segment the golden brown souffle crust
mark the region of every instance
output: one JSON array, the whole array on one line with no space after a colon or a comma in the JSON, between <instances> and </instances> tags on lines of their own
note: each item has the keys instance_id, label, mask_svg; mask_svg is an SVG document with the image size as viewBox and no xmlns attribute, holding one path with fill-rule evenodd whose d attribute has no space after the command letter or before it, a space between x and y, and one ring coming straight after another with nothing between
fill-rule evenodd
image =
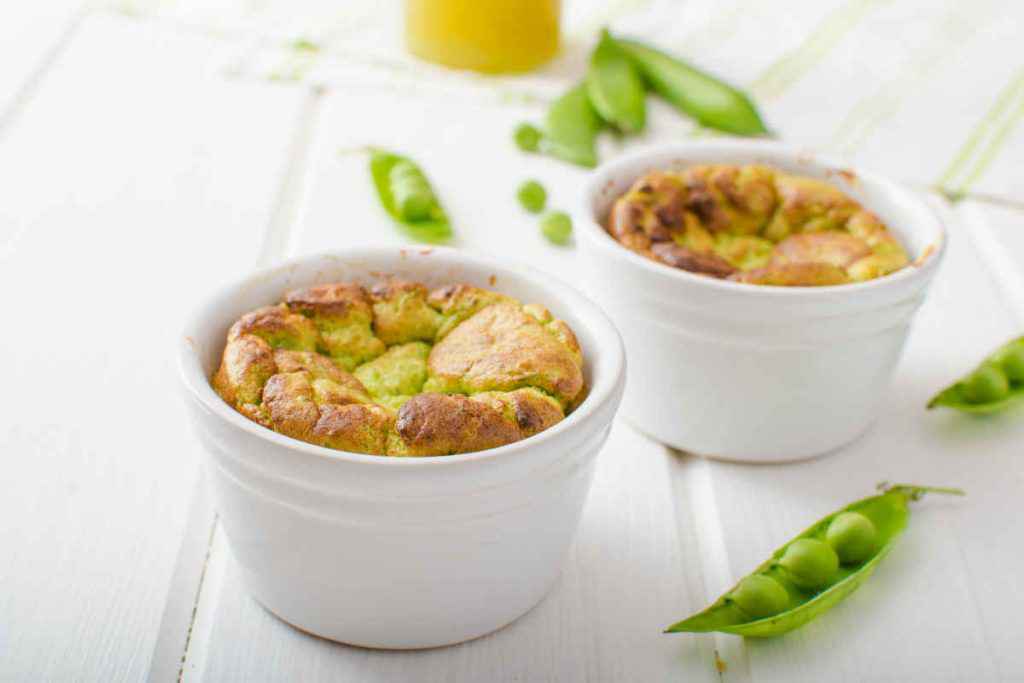
<instances>
[{"instance_id":1,"label":"golden brown souffle crust","mask_svg":"<svg viewBox=\"0 0 1024 683\"><path fill-rule=\"evenodd\" d=\"M338 450L392 456L432 456L478 451L522 440L559 422L585 397L582 353L573 331L541 305L524 305L506 295L460 283L429 291L420 283L389 281L368 290L356 283L326 283L288 293L281 303L246 313L230 328L220 366L211 383L224 400L247 418L287 436Z\"/></svg>"},{"instance_id":2,"label":"golden brown souffle crust","mask_svg":"<svg viewBox=\"0 0 1024 683\"><path fill-rule=\"evenodd\" d=\"M844 284L878 278L905 267L909 261L905 249L878 218L832 184L812 178L789 175L771 167L756 165L699 165L679 171L654 171L643 176L614 203L608 219L607 231L624 246L659 263L705 276L753 284L783 286L816 286Z\"/></svg>"}]
</instances>

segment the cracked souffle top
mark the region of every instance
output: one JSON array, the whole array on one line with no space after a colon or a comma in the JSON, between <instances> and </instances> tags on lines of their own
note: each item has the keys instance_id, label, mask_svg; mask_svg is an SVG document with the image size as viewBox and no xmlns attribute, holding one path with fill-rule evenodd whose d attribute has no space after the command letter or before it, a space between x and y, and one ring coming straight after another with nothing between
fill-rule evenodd
<instances>
[{"instance_id":1,"label":"cracked souffle top","mask_svg":"<svg viewBox=\"0 0 1024 683\"><path fill-rule=\"evenodd\" d=\"M571 328L538 304L525 305L505 295L459 283L429 291L420 283L389 281L368 290L356 283L323 284L287 293L283 302L244 314L229 330L220 368L212 379L213 387L226 402L251 420L287 436L338 450L393 456L445 455L489 449L526 438L557 423L584 398L583 355Z\"/></svg>"},{"instance_id":2,"label":"cracked souffle top","mask_svg":"<svg viewBox=\"0 0 1024 683\"><path fill-rule=\"evenodd\" d=\"M756 165L699 165L679 171L653 171L641 177L612 207L607 226L609 233L627 248L668 266L711 277L762 285L793 286L836 285L879 278L909 264L905 249L875 214L870 212L833 185L820 180L787 174L771 167Z\"/></svg>"}]
</instances>

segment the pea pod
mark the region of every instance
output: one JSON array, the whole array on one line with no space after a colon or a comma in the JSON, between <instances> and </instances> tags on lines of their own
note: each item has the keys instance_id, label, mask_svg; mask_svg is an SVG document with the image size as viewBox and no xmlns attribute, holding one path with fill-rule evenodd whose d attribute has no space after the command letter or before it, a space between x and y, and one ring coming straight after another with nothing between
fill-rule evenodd
<instances>
[{"instance_id":1,"label":"pea pod","mask_svg":"<svg viewBox=\"0 0 1024 683\"><path fill-rule=\"evenodd\" d=\"M908 504L928 492L963 495L961 490L908 485L880 486L882 493L853 503L823 518L773 553L771 557L706 609L669 627L665 633L717 631L752 637L768 637L784 634L813 620L847 597L866 581L905 529L909 516Z\"/></svg>"},{"instance_id":2,"label":"pea pod","mask_svg":"<svg viewBox=\"0 0 1024 683\"><path fill-rule=\"evenodd\" d=\"M587 92L594 109L605 121L626 133L637 133L644 129L646 116L644 83L639 71L633 62L619 47L608 31L604 29L600 40L593 52L586 80Z\"/></svg>"},{"instance_id":3,"label":"pea pod","mask_svg":"<svg viewBox=\"0 0 1024 683\"><path fill-rule=\"evenodd\" d=\"M597 165L596 139L603 126L603 122L590 101L585 84L579 84L566 92L551 104L547 113L545 135L540 143L543 152L572 163L587 167L593 167Z\"/></svg>"},{"instance_id":4,"label":"pea pod","mask_svg":"<svg viewBox=\"0 0 1024 683\"><path fill-rule=\"evenodd\" d=\"M650 88L678 109L697 120L702 125L737 135L760 135L769 133L755 106L746 94L714 77L660 51L633 40L616 39L617 45L632 59Z\"/></svg>"},{"instance_id":5,"label":"pea pod","mask_svg":"<svg viewBox=\"0 0 1024 683\"><path fill-rule=\"evenodd\" d=\"M984 414L997 412L1024 398L1024 337L1019 337L1008 342L989 355L970 374L938 393L927 405L928 410L941 405L969 413Z\"/></svg>"},{"instance_id":6,"label":"pea pod","mask_svg":"<svg viewBox=\"0 0 1024 683\"><path fill-rule=\"evenodd\" d=\"M371 150L370 163L370 172L380 202L388 214L415 240L430 243L444 242L451 237L452 232L448 218L433 189L420 167L404 156L381 150Z\"/></svg>"}]
</instances>

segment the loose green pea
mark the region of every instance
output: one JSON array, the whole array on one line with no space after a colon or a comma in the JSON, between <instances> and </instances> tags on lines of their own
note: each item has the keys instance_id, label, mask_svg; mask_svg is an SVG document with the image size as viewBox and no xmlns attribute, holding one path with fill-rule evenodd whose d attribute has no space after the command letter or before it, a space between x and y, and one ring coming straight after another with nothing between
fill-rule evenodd
<instances>
[{"instance_id":1,"label":"loose green pea","mask_svg":"<svg viewBox=\"0 0 1024 683\"><path fill-rule=\"evenodd\" d=\"M835 551L825 542L810 538L799 538L789 545L780 559L779 563L798 586L808 589L815 589L826 585L835 574L839 565L839 559Z\"/></svg>"},{"instance_id":2,"label":"loose green pea","mask_svg":"<svg viewBox=\"0 0 1024 683\"><path fill-rule=\"evenodd\" d=\"M1006 375L998 368L991 365L984 365L971 374L964 382L962 390L967 402L978 404L997 401L1005 397L1009 392L1010 387Z\"/></svg>"},{"instance_id":3,"label":"loose green pea","mask_svg":"<svg viewBox=\"0 0 1024 683\"><path fill-rule=\"evenodd\" d=\"M789 596L785 589L780 583L768 576L757 574L753 574L743 579L730 594L731 598L742 611L751 617L757 619L765 618L779 613L785 610L789 603Z\"/></svg>"},{"instance_id":4,"label":"loose green pea","mask_svg":"<svg viewBox=\"0 0 1024 683\"><path fill-rule=\"evenodd\" d=\"M831 522L826 533L826 539L829 545L833 548L842 564L855 564L863 561L873 554L877 546L878 534L876 528L870 519L858 512L843 512L835 517Z\"/></svg>"},{"instance_id":5,"label":"loose green pea","mask_svg":"<svg viewBox=\"0 0 1024 683\"><path fill-rule=\"evenodd\" d=\"M540 129L533 125L528 123L521 123L515 128L514 135L515 144L523 151L528 152L534 152L538 151L543 134Z\"/></svg>"},{"instance_id":6,"label":"loose green pea","mask_svg":"<svg viewBox=\"0 0 1024 683\"><path fill-rule=\"evenodd\" d=\"M545 189L538 181L530 180L521 184L517 192L517 198L523 208L532 213L538 213L544 210L546 204L547 194Z\"/></svg>"},{"instance_id":7,"label":"loose green pea","mask_svg":"<svg viewBox=\"0 0 1024 683\"><path fill-rule=\"evenodd\" d=\"M1009 379L1015 382L1024 382L1024 345L1017 345L1008 349L1002 359L1002 367L1003 371Z\"/></svg>"},{"instance_id":8,"label":"loose green pea","mask_svg":"<svg viewBox=\"0 0 1024 683\"><path fill-rule=\"evenodd\" d=\"M572 222L567 213L556 211L546 215L541 219L540 228L543 235L551 242L558 245L563 245L567 244L572 232Z\"/></svg>"}]
</instances>

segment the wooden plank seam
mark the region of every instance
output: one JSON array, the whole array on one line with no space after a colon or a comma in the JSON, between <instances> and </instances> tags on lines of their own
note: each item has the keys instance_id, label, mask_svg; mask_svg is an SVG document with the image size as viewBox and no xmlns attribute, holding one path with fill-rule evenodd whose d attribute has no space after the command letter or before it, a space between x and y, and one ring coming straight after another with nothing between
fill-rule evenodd
<instances>
[{"instance_id":1,"label":"wooden plank seam","mask_svg":"<svg viewBox=\"0 0 1024 683\"><path fill-rule=\"evenodd\" d=\"M995 236L989 224L979 207L970 204L960 205L958 213L968 229L964 231L968 234L978 254L986 263L988 272L996 288L1002 295L1008 307L1020 325L1024 328L1024 272L1019 261L1015 263L1011 254ZM1024 224L1024 213L1020 213L1021 220Z\"/></svg>"},{"instance_id":2,"label":"wooden plank seam","mask_svg":"<svg viewBox=\"0 0 1024 683\"><path fill-rule=\"evenodd\" d=\"M304 197L308 189L308 171L310 155L321 112L323 89L313 86L308 92L300 113L292 140L286 166L281 179L280 188L271 217L264 232L256 266L266 267L281 259L286 253L285 247L291 234L297 231ZM187 529L186 534L204 534L207 541L202 570L194 590L194 600L177 674L179 683L183 680L190 653L196 644L193 638L193 633L205 591L211 588L206 581L207 570L214 552L219 520L215 513L212 520L200 528ZM162 672L151 670L150 675L151 680ZM206 521L202 515L195 515L198 521ZM180 596L172 595L170 600Z\"/></svg>"},{"instance_id":3,"label":"wooden plank seam","mask_svg":"<svg viewBox=\"0 0 1024 683\"><path fill-rule=\"evenodd\" d=\"M83 6L73 13L62 33L52 46L46 51L40 61L17 90L9 105L0 114L0 138L27 105L51 68L59 59L69 44L88 13L87 8Z\"/></svg>"}]
</instances>

